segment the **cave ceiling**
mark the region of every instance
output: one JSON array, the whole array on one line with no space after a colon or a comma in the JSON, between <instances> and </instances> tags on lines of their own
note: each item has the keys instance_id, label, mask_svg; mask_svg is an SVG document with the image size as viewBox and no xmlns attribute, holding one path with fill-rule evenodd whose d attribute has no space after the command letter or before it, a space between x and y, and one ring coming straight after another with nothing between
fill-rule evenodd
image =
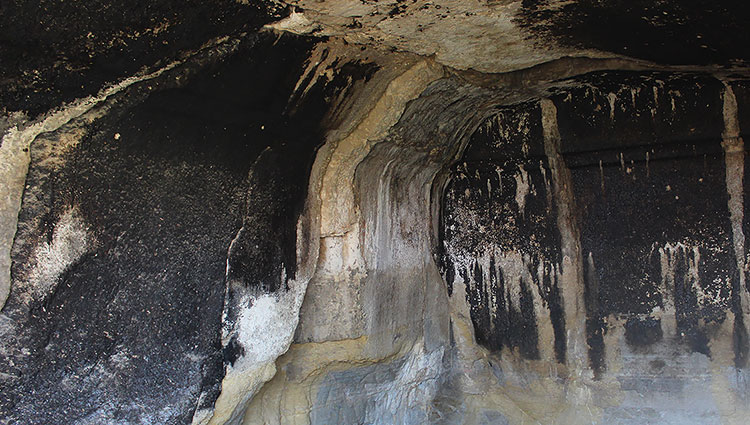
<instances>
[{"instance_id":1,"label":"cave ceiling","mask_svg":"<svg viewBox=\"0 0 750 425\"><path fill-rule=\"evenodd\" d=\"M0 11L0 102L7 111L27 111L33 116L63 102L91 94L109 83L145 69L152 69L180 58L186 52L218 38L255 31L265 25L318 37L333 37L362 46L377 46L395 51L405 51L428 57L450 68L488 73L503 73L523 69L565 57L596 58L619 58L643 67L708 67L732 70L745 67L750 60L750 33L744 28L750 17L750 7L743 1L637 1L471 0L418 0L392 1L351 0L245 1L222 0L177 2L173 0L68 2L60 0L24 1L6 1Z\"/></svg>"}]
</instances>

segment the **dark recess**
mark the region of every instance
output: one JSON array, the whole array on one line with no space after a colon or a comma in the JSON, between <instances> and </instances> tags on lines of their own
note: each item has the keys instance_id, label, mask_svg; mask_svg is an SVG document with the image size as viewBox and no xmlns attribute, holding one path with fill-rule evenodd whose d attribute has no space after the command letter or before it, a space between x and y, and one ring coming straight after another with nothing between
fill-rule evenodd
<instances>
[{"instance_id":1,"label":"dark recess","mask_svg":"<svg viewBox=\"0 0 750 425\"><path fill-rule=\"evenodd\" d=\"M7 111L26 111L34 117L68 101L95 93L105 85L132 75L142 69L164 65L215 37L255 31L264 24L285 16L286 11L270 1L253 1L243 4L234 0L95 0L79 1L57 0L7 0L0 7L0 105Z\"/></svg>"},{"instance_id":2,"label":"dark recess","mask_svg":"<svg viewBox=\"0 0 750 425\"><path fill-rule=\"evenodd\" d=\"M655 308L671 304L676 314L678 340L685 351L710 355L710 341L717 324L724 322L729 311L734 312L735 365L745 367L748 356L748 338L742 319L739 295L749 288L740 288L728 205L725 159L722 147L724 83L705 73L606 72L578 76L551 90L550 98L555 102L563 159L570 173L574 202L571 206L580 236L589 362L597 378L606 370L604 342L610 315L626 319L626 341L637 350L645 350L664 338L658 318L648 317ZM546 193L538 172L540 161L549 177L538 114L529 115L528 108L518 104L497 115L502 131L495 131L485 122L473 136L460 162L453 167L442 205L440 232L441 267L451 293L458 278L475 286L466 290L478 342L494 350L513 344L518 332L530 338L528 325L506 309L505 277L495 272L497 262L492 258L488 272L478 262L456 264L457 259L482 258L488 246L534 253L533 240L542 241L544 257L553 262L559 261L559 235L556 230L556 204L541 202ZM566 350L557 340L565 331L559 289L545 279L543 283L555 333L555 351L559 361ZM516 183L512 177L523 164L537 196L527 196L525 218L514 212ZM746 80L729 82L737 98L741 131L745 134L750 101ZM487 288L495 288L497 311L491 318ZM456 259L451 256L447 244L460 251ZM529 156L526 160L519 148L525 145ZM510 175L507 185L497 175ZM745 235L750 231L745 217Z\"/></svg>"},{"instance_id":3,"label":"dark recess","mask_svg":"<svg viewBox=\"0 0 750 425\"><path fill-rule=\"evenodd\" d=\"M661 319L648 317L643 319L635 317L629 317L625 324L625 337L628 344L635 347L646 347L659 341L663 338L663 334L661 326Z\"/></svg>"},{"instance_id":4,"label":"dark recess","mask_svg":"<svg viewBox=\"0 0 750 425\"><path fill-rule=\"evenodd\" d=\"M750 19L750 4L743 0L703 0L681 1L625 0L582 0L561 4L553 0L524 0L516 21L539 44L557 43L563 46L582 49L596 49L663 64L684 65L747 65L750 61L750 33L747 29L747 23Z\"/></svg>"}]
</instances>

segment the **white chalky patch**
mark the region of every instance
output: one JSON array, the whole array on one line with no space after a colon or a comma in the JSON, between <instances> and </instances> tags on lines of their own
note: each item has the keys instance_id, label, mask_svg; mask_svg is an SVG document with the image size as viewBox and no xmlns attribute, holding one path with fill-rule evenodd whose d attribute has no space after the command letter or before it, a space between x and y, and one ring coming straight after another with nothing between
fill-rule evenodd
<instances>
[{"instance_id":1,"label":"white chalky patch","mask_svg":"<svg viewBox=\"0 0 750 425\"><path fill-rule=\"evenodd\" d=\"M516 191L515 200L518 206L518 210L524 216L525 210L526 197L528 196L530 189L530 180L528 175L526 171L523 166L519 166L519 172L514 177L516 181Z\"/></svg>"},{"instance_id":2,"label":"white chalky patch","mask_svg":"<svg viewBox=\"0 0 750 425\"><path fill-rule=\"evenodd\" d=\"M57 285L59 277L62 273L84 255L91 243L87 228L75 209L71 209L62 214L54 229L52 240L48 242L42 242L36 249L33 255L35 265L28 277L28 287L33 298L39 298L47 294Z\"/></svg>"}]
</instances>

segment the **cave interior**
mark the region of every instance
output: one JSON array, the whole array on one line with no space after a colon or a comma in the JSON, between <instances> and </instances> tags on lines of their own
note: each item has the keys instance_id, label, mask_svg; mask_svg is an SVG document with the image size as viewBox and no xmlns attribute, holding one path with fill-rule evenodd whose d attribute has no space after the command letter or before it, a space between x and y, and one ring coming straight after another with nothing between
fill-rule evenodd
<instances>
[{"instance_id":1,"label":"cave interior","mask_svg":"<svg viewBox=\"0 0 750 425\"><path fill-rule=\"evenodd\" d=\"M749 233L745 136L750 129L750 8L744 1L546 0L88 0L9 0L0 9L0 424L61 424L746 424L750 415L750 255L745 236Z\"/></svg>"}]
</instances>

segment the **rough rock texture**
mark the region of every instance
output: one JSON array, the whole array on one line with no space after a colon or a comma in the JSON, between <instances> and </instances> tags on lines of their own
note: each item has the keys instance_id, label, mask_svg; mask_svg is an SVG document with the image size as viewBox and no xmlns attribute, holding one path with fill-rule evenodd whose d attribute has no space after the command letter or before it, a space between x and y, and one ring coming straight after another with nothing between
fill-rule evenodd
<instances>
[{"instance_id":1,"label":"rough rock texture","mask_svg":"<svg viewBox=\"0 0 750 425\"><path fill-rule=\"evenodd\" d=\"M700 1L683 4L679 2L638 0L629 2L614 0L585 1L545 0L410 0L363 1L357 0L290 0L283 2L295 7L297 11L287 28L293 31L341 37L349 42L365 44L376 43L434 58L438 62L457 69L495 73L513 71L564 57L606 58L618 57L674 65L706 65L745 66L750 59L749 41L744 26L750 15L750 7L740 1Z\"/></svg>"},{"instance_id":2,"label":"rough rock texture","mask_svg":"<svg viewBox=\"0 0 750 425\"><path fill-rule=\"evenodd\" d=\"M655 420L678 423L742 419L721 406L724 397L733 400L746 398L745 374L748 350L746 315L748 289L739 273L745 263L743 248L742 219L729 199L743 193L743 174L729 170L742 156L741 134L731 130L738 117L732 87L706 75L605 73L576 78L569 87L553 90L550 98L500 109L477 129L453 174L445 195L442 227L446 282L450 291L460 284L465 291L477 342L501 356L559 365L558 376L582 375L587 386L595 388L610 380L620 391L599 391L592 403L603 417L616 420L624 415L639 423ZM580 352L576 352L576 310L584 308L588 367L581 371ZM563 263L564 244L576 246L577 254ZM610 407L600 399L608 392L622 400ZM569 268L579 273L572 287L563 278ZM739 382L725 382L727 375L739 377Z\"/></svg>"},{"instance_id":3,"label":"rough rock texture","mask_svg":"<svg viewBox=\"0 0 750 425\"><path fill-rule=\"evenodd\" d=\"M294 331L294 308L285 304L280 318L276 304L288 302L268 294L304 293L304 281L290 288L303 259L297 260L297 252L306 253L308 241L297 241L297 224L305 202L308 177L317 147L322 143L321 124L327 103L376 69L367 64L349 63L330 76L295 92L313 43L308 40L265 34L226 42L221 56L197 57L157 77L134 84L57 129L34 139L13 251L12 290L3 310L3 412L7 420L34 423L189 422L195 411L212 410L222 388L221 381L244 369L252 370L281 353ZM279 327L268 342L255 330L262 319L266 328ZM282 72L290 68L299 70L298 74Z\"/></svg>"},{"instance_id":4,"label":"rough rock texture","mask_svg":"<svg viewBox=\"0 0 750 425\"><path fill-rule=\"evenodd\" d=\"M726 171L742 137L732 129L738 117L731 85L704 74L598 73L539 88L507 92L477 88L456 79L439 79L407 107L399 122L358 167L359 195L352 210L361 212L361 228L376 229L377 264L404 276L409 285L393 286L390 274L366 268L370 232L360 232L358 244L345 234L344 253L348 244L364 245L365 272L342 271L353 277L309 285L297 335L298 344L279 360L280 372L258 395L246 413L245 423L426 423L577 423L581 421L641 423L742 423L748 392L746 381L747 286L740 283L737 251L745 240L732 235L742 222L730 200L743 176ZM437 259L415 267L410 251L425 237L431 235ZM341 323L324 321L331 312L365 312L347 336L340 332ZM428 189L442 211L427 208L418 188ZM432 292L444 283L430 271L442 264L446 294ZM593 217L589 211L600 203L616 209ZM348 295L322 302L332 287ZM692 176L681 168L681 161L696 161ZM391 337L383 340L378 323L387 323ZM587 225L605 226L587 240ZM410 351L397 344L405 338L415 338ZM334 331L330 337L305 333L306 326L318 332ZM617 210L629 218L612 226L607 220L618 219ZM692 190L677 194L682 178ZM682 248L690 238L701 241L689 249ZM476 111L468 121L458 110ZM701 192L693 184L715 184ZM661 223L646 220L650 210ZM706 109L714 111L714 122L706 118ZM371 281L384 292L372 294ZM702 119L685 119L693 113L702 113ZM657 233L638 226L655 226Z\"/></svg>"},{"instance_id":5,"label":"rough rock texture","mask_svg":"<svg viewBox=\"0 0 750 425\"><path fill-rule=\"evenodd\" d=\"M0 108L9 111L26 111L33 117L63 103L94 93L105 86L140 71L143 67L157 69L218 37L256 30L263 25L284 16L283 6L270 2L241 3L230 0L177 2L170 0L148 1L107 1L69 2L61 0L44 0L36 2L13 0L6 3L0 12L0 54L3 64L0 70Z\"/></svg>"},{"instance_id":6,"label":"rough rock texture","mask_svg":"<svg viewBox=\"0 0 750 425\"><path fill-rule=\"evenodd\" d=\"M0 267L0 423L30 424L306 424L745 423L750 410L750 286L745 236L748 232L744 136L750 127L750 77L747 32L748 8L740 2L395 1L177 2L157 0L148 3L10 2L0 13Z\"/></svg>"}]
</instances>

